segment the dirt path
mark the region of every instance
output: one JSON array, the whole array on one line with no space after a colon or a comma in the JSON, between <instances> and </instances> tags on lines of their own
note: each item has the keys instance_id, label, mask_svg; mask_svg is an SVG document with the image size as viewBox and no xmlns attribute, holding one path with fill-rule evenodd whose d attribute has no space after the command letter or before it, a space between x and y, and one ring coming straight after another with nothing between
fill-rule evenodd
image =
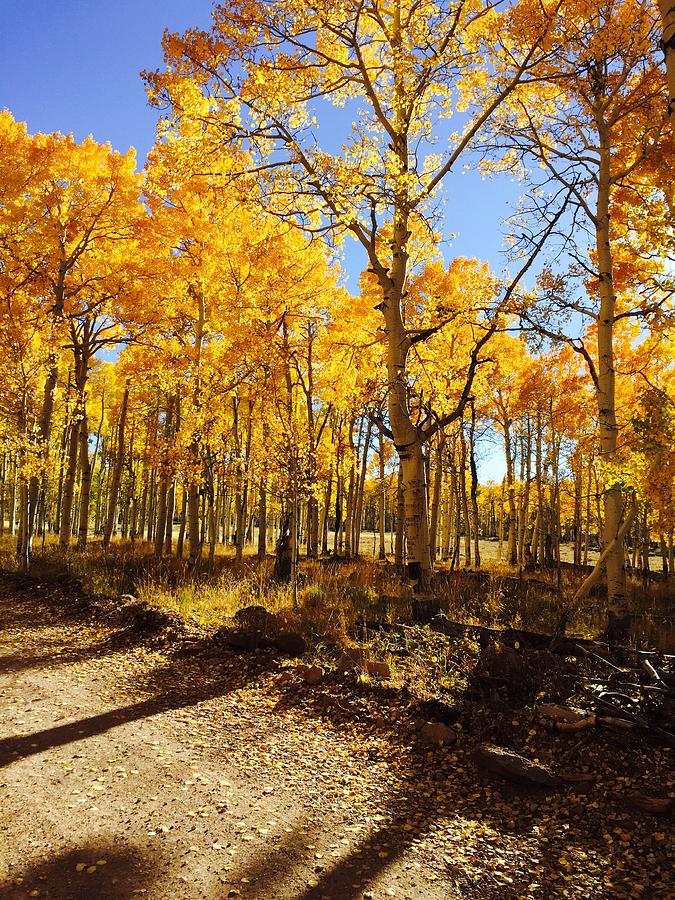
<instances>
[{"instance_id":1,"label":"dirt path","mask_svg":"<svg viewBox=\"0 0 675 900\"><path fill-rule=\"evenodd\" d=\"M369 835L379 833L392 780L377 753L376 741L367 747L353 734L341 735L330 723L308 718L294 709L278 709L278 698L261 688L271 675L265 666L236 657L224 660L173 659L142 647L116 649L113 631L70 621L38 599L4 592L0 604L0 762L4 767L0 773L0 875L2 897L181 898L244 896L260 898L373 897L448 897L452 892L448 883L440 883L438 870L412 848L389 865L386 840L368 845Z\"/></svg>"},{"instance_id":2,"label":"dirt path","mask_svg":"<svg viewBox=\"0 0 675 900\"><path fill-rule=\"evenodd\" d=\"M64 614L46 585L18 590L15 584L0 583L0 897L209 899L232 897L295 900L378 898L499 898L640 896L630 861L649 850L653 880L643 896L668 897L660 869L669 864L661 841L650 834L608 844L578 821L574 798L567 800L561 820L552 820L541 797L512 796L478 781L458 743L458 753L424 754L415 747L406 723L393 721L386 707L355 699L343 718L339 693L284 686L278 676L281 662L268 654L237 657L218 651L172 655L166 650L121 643L119 632Z\"/></svg>"}]
</instances>

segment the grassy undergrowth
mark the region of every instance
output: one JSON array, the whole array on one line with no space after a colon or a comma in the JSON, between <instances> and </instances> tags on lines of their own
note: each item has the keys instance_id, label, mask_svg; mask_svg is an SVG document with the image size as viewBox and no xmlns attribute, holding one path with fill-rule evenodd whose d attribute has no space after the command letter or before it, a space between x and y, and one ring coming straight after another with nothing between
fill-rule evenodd
<instances>
[{"instance_id":1,"label":"grassy undergrowth","mask_svg":"<svg viewBox=\"0 0 675 900\"><path fill-rule=\"evenodd\" d=\"M222 549L211 566L204 560L195 571L183 560L154 558L150 544L115 542L105 554L99 541L93 541L84 551L60 549L54 537L49 535L44 546L35 552L33 572L39 577L67 576L77 578L88 593L109 595L130 594L212 627L228 622L238 610L256 603L281 616L291 625L338 643L354 632L355 623L363 620L393 623L411 621L412 599L410 589L392 564L372 561L331 559L301 562L297 608L293 608L291 587L272 581L272 558L261 565L252 557L245 557L243 566L237 570L232 554ZM440 565L434 591L448 617L471 624L518 627L545 632L553 628L566 604L586 573L565 566L560 572L524 574L496 561L480 571L461 569L451 573ZM666 650L675 647L675 580L629 578L630 601L635 615L632 643L637 646L654 645ZM604 622L604 603L599 596L590 597L570 623L567 631L587 637L601 632ZM5 535L0 540L0 564L6 569L14 569L13 539Z\"/></svg>"}]
</instances>

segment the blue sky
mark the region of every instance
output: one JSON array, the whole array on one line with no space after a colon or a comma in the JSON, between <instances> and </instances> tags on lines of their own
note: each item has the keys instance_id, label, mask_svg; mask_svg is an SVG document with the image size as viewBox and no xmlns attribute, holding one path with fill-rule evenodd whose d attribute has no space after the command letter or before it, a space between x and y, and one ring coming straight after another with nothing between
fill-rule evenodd
<instances>
[{"instance_id":1,"label":"blue sky","mask_svg":"<svg viewBox=\"0 0 675 900\"><path fill-rule=\"evenodd\" d=\"M22 0L3 0L0 34L0 107L6 106L18 120L26 121L30 132L72 132L79 141L89 134L99 141L109 141L120 152L135 146L140 168L153 141L156 112L148 107L139 71L162 66L161 38L165 27L173 31L210 24L210 0ZM475 256L488 260L498 272L504 265L500 252L503 242L501 221L518 195L518 187L505 180L484 181L474 172L459 173L447 184L446 235L457 234L442 250L447 260L456 255ZM491 453L486 445L481 477L501 478L504 471L500 453ZM355 287L363 260L355 247L347 250L345 264L349 272L349 287Z\"/></svg>"}]
</instances>

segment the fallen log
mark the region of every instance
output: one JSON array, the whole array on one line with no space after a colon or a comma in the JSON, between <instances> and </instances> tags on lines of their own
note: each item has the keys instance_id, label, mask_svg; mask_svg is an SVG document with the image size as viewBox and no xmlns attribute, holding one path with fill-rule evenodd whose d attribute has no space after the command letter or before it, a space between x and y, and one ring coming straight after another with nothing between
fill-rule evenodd
<instances>
[{"instance_id":1,"label":"fallen log","mask_svg":"<svg viewBox=\"0 0 675 900\"><path fill-rule=\"evenodd\" d=\"M640 662L642 668L645 672L651 676L654 681L659 685L665 685L661 675L648 659L641 659Z\"/></svg>"},{"instance_id":2,"label":"fallen log","mask_svg":"<svg viewBox=\"0 0 675 900\"><path fill-rule=\"evenodd\" d=\"M612 796L616 800L637 810L655 815L661 815L671 813L675 808L675 801L671 798L652 797L648 795L638 792L631 792L623 794L618 792L613 792Z\"/></svg>"},{"instance_id":3,"label":"fallen log","mask_svg":"<svg viewBox=\"0 0 675 900\"><path fill-rule=\"evenodd\" d=\"M538 705L535 709L537 716L545 720L550 720L558 722L574 723L586 717L588 713L562 705L549 703L545 703Z\"/></svg>"},{"instance_id":4,"label":"fallen log","mask_svg":"<svg viewBox=\"0 0 675 900\"><path fill-rule=\"evenodd\" d=\"M428 627L432 630L452 638L462 639L467 638L478 641L483 645L491 641L517 649L525 648L539 650L550 650L560 655L578 655L581 646L600 649L602 645L594 641L581 638L568 639L564 638L557 642L555 646L551 644L552 636L544 633L512 628L505 628L501 629L478 625L462 623L450 620L444 613L437 615L428 623Z\"/></svg>"},{"instance_id":5,"label":"fallen log","mask_svg":"<svg viewBox=\"0 0 675 900\"><path fill-rule=\"evenodd\" d=\"M631 730L635 727L635 723L623 718L610 716L597 716L597 723L605 726L611 729L611 730L623 732Z\"/></svg>"},{"instance_id":6,"label":"fallen log","mask_svg":"<svg viewBox=\"0 0 675 900\"><path fill-rule=\"evenodd\" d=\"M597 717L594 715L590 715L574 722L559 722L555 723L556 730L568 733L572 733L585 730L589 728L594 727L597 723Z\"/></svg>"},{"instance_id":7,"label":"fallen log","mask_svg":"<svg viewBox=\"0 0 675 900\"><path fill-rule=\"evenodd\" d=\"M618 726L614 720L623 720L634 726L636 726L646 733L655 736L663 743L671 747L675 747L675 735L667 731L644 719L611 704L598 697L594 698L598 713L598 721L611 721L610 727L626 727L624 726Z\"/></svg>"},{"instance_id":8,"label":"fallen log","mask_svg":"<svg viewBox=\"0 0 675 900\"><path fill-rule=\"evenodd\" d=\"M551 789L560 787L564 780L547 767L532 761L512 751L494 745L484 744L475 748L472 754L473 758L481 768L514 782L530 786Z\"/></svg>"}]
</instances>

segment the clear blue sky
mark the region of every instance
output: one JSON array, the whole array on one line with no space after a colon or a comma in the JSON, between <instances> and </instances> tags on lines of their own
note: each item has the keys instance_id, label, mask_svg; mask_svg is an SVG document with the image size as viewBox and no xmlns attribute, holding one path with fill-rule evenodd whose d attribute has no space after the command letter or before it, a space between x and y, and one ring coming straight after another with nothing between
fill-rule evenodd
<instances>
[{"instance_id":1,"label":"clear blue sky","mask_svg":"<svg viewBox=\"0 0 675 900\"><path fill-rule=\"evenodd\" d=\"M153 141L156 112L147 106L140 70L162 66L161 38L165 27L173 31L210 24L210 0L12 0L2 0L2 24L0 28L0 107L7 107L17 120L26 121L30 132L72 132L79 141L89 134L99 141L110 141L120 152L135 146L140 168ZM456 175L447 188L446 226L458 236L443 249L446 259L456 255L475 256L489 260L497 272L503 267L501 219L508 214L508 203L517 200L518 188L506 181L483 181L473 172ZM500 453L489 455L482 467L482 477L501 478L503 466ZM354 288L363 262L355 247L346 257L350 286Z\"/></svg>"}]
</instances>

